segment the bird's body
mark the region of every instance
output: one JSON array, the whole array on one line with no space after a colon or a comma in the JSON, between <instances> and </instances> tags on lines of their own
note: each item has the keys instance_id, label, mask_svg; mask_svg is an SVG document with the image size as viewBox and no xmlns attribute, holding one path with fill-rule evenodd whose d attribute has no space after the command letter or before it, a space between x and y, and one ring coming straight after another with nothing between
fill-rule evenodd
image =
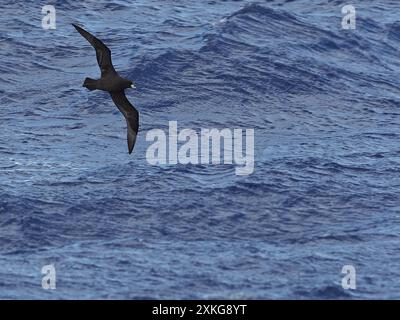
<instances>
[{"instance_id":1,"label":"bird's body","mask_svg":"<svg viewBox=\"0 0 400 320\"><path fill-rule=\"evenodd\" d=\"M83 86L88 88L88 89L92 88L95 90L99 90L111 92L117 92L125 89L130 88L130 81L125 79L121 77L117 74L113 75L107 75L97 80L89 78L86 78L84 83ZM89 86L90 88L87 87Z\"/></svg>"},{"instance_id":2,"label":"bird's body","mask_svg":"<svg viewBox=\"0 0 400 320\"><path fill-rule=\"evenodd\" d=\"M82 85L89 90L100 90L109 92L113 101L124 116L126 118L128 135L127 133L129 155L131 153L135 144L139 126L139 113L128 100L125 95L125 89L134 88L132 81L120 77L113 67L111 59L111 50L98 39L77 25L73 24L76 30L95 48L98 64L101 70L101 78L96 80L87 77Z\"/></svg>"}]
</instances>

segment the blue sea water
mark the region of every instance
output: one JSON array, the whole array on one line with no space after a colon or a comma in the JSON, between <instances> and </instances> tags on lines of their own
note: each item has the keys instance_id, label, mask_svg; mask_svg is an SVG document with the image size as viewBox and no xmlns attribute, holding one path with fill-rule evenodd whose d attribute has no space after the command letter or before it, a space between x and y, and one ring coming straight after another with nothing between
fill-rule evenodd
<instances>
[{"instance_id":1,"label":"blue sea water","mask_svg":"<svg viewBox=\"0 0 400 320\"><path fill-rule=\"evenodd\" d=\"M356 9L356 30L343 30L341 8L348 2L339 0L213 1L128 0L50 1L57 10L56 30L43 30L41 26L43 1L0 2L0 298L5 299L212 299L367 299L400 298L400 196L400 151L399 147L400 103L400 2L387 0L351 1ZM236 176L231 165L178 165L150 166L146 160L146 131L156 128L166 129L171 120L177 120L179 128L255 128L255 171L249 176ZM141 113L141 129L133 155L127 154L125 122L107 94L81 88L84 77L99 77L94 51L70 24L77 23L100 38L112 49L115 69L136 83L137 89L126 94ZM42 266L53 263L56 269L57 289L42 290ZM343 265L353 265L356 270L356 290L344 290L341 285Z\"/></svg>"}]
</instances>

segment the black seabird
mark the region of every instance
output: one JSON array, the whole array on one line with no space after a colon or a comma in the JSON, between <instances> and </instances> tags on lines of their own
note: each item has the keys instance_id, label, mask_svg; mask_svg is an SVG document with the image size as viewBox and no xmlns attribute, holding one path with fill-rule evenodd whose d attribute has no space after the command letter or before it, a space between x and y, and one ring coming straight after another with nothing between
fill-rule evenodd
<instances>
[{"instance_id":1,"label":"black seabird","mask_svg":"<svg viewBox=\"0 0 400 320\"><path fill-rule=\"evenodd\" d=\"M117 107L124 116L127 123L127 134L129 155L131 154L135 144L139 126L139 113L128 100L125 95L125 89L131 88L135 88L132 82L119 76L112 64L110 49L101 41L83 29L76 25L72 24L75 28L95 49L98 64L101 70L101 78L97 80L87 78L84 80L83 87L86 87L90 91L98 89L99 90L108 91Z\"/></svg>"}]
</instances>

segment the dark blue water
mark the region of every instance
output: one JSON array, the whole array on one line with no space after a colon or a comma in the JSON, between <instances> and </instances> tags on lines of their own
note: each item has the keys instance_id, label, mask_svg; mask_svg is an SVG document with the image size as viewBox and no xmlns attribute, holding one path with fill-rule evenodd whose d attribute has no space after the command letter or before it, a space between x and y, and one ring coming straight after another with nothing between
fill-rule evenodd
<instances>
[{"instance_id":1,"label":"dark blue water","mask_svg":"<svg viewBox=\"0 0 400 320\"><path fill-rule=\"evenodd\" d=\"M43 1L21 1L0 4L0 298L90 298L132 299L143 298L246 298L312 298L327 299L400 298L400 197L400 151L399 147L400 103L400 4L396 1L351 1L357 11L356 30L341 30L341 8L347 1L148 1L52 1L57 11L57 30L43 30L41 25ZM146 132L154 128L167 128L170 120L177 120L179 128L255 128L255 172L248 176L236 176L231 165L148 165L145 155L149 144L145 139ZM136 83L137 89L127 95L141 113L141 130L133 155L127 154L125 122L107 94L88 91L81 87L84 77L99 77L94 51L69 23L77 23L94 33L111 48L116 69ZM57 273L57 290L45 290L41 288L42 266L53 263ZM352 264L357 270L357 290L344 290L341 285L342 266Z\"/></svg>"}]
</instances>

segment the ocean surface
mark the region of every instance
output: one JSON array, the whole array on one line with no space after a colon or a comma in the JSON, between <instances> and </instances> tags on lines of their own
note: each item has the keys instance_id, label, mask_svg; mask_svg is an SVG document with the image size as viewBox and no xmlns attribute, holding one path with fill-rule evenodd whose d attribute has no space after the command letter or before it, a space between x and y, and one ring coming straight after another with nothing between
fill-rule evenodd
<instances>
[{"instance_id":1,"label":"ocean surface","mask_svg":"<svg viewBox=\"0 0 400 320\"><path fill-rule=\"evenodd\" d=\"M137 0L50 1L56 7L56 30L42 29L42 1L0 2L0 299L367 299L400 298L400 1L351 1L356 9L356 30L342 30L342 8L348 1L203 1ZM178 128L253 128L255 132L255 170L250 176L236 176L234 165L150 165L146 159L146 132L156 128L167 130L169 121L178 121ZM125 121L107 93L82 89L84 77L100 77L94 50L70 25L77 23L104 41L112 49L114 65L121 75L134 81L138 89L126 93L141 115L140 133L132 156L127 153ZM56 271L56 290L42 289L42 266L53 264ZM353 265L356 271L356 290L342 289L343 265Z\"/></svg>"}]
</instances>

